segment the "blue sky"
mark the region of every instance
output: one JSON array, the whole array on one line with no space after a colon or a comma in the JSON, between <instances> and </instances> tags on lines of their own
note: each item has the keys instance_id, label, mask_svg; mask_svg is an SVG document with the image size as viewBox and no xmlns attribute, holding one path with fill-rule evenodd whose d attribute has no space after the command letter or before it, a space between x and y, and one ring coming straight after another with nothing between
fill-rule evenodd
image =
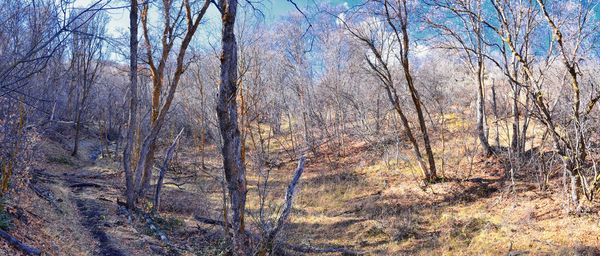
<instances>
[{"instance_id":1,"label":"blue sky","mask_svg":"<svg viewBox=\"0 0 600 256\"><path fill-rule=\"evenodd\" d=\"M265 0L260 4L256 5L265 15L267 22L277 19L279 17L295 11L295 7L291 3L286 0ZM108 11L110 19L108 26L108 31L114 36L128 29L129 25L128 10L123 8L124 9L116 9ZM361 0L294 0L300 9L305 10L315 6L317 4L327 3L334 4L346 4L349 6L353 6L363 1ZM214 6L211 6L205 18L211 22L218 22L219 18L218 12ZM84 7L99 0L76 0L75 5L79 7ZM109 6L113 7L126 5L129 1L117 0L111 0ZM239 1L243 5L245 0L239 0Z\"/></svg>"}]
</instances>

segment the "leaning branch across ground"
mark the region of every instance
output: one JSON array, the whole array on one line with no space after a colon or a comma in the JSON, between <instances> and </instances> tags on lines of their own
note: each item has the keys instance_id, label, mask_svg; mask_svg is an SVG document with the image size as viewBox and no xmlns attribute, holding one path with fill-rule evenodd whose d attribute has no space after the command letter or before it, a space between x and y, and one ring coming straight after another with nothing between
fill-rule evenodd
<instances>
[{"instance_id":1,"label":"leaning branch across ground","mask_svg":"<svg viewBox=\"0 0 600 256\"><path fill-rule=\"evenodd\" d=\"M4 239L9 243L28 255L40 255L41 251L38 249L30 246L20 241L8 233L2 230L0 230L0 236Z\"/></svg>"}]
</instances>

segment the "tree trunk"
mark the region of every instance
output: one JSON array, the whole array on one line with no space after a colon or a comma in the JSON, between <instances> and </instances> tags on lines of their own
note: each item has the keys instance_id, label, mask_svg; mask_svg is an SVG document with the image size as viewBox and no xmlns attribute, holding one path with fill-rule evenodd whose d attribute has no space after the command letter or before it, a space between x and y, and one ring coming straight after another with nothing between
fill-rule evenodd
<instances>
[{"instance_id":1,"label":"tree trunk","mask_svg":"<svg viewBox=\"0 0 600 256\"><path fill-rule=\"evenodd\" d=\"M73 144L74 142L73 148L73 152L72 150L71 156L77 156L79 147L80 136L81 124L81 114L79 110L76 117L75 126L75 134Z\"/></svg>"},{"instance_id":2,"label":"tree trunk","mask_svg":"<svg viewBox=\"0 0 600 256\"><path fill-rule=\"evenodd\" d=\"M78 152L79 145L80 129L81 110L80 99L79 100L80 94L80 89L78 86L75 102L76 100L75 113L75 134L73 140L73 149L71 153L71 156L77 156Z\"/></svg>"},{"instance_id":3,"label":"tree trunk","mask_svg":"<svg viewBox=\"0 0 600 256\"><path fill-rule=\"evenodd\" d=\"M137 66L138 42L137 33L138 35L138 27L137 23L138 19L138 5L137 0L131 0L130 21L130 70L129 74L130 84L130 92L131 96L129 110L127 138L124 152L123 153L123 164L125 173L126 187L127 207L132 210L135 206L135 202L132 166L132 159L133 139L135 135L135 131L137 126Z\"/></svg>"},{"instance_id":4,"label":"tree trunk","mask_svg":"<svg viewBox=\"0 0 600 256\"><path fill-rule=\"evenodd\" d=\"M425 150L429 164L429 174L427 179L430 181L437 179L437 174L434 156L431 146L428 132L421 105L422 103L418 91L417 91L411 74L409 60L409 45L408 22L408 12L407 1L403 0L399 11L398 12L400 20L400 25L402 36L401 41L396 28L389 18L388 21L395 31L398 39L401 44L402 51L400 55L401 63L403 68L404 74L417 115L419 126L423 139ZM387 9L387 3L385 4L386 12L389 17L389 12Z\"/></svg>"},{"instance_id":5,"label":"tree trunk","mask_svg":"<svg viewBox=\"0 0 600 256\"><path fill-rule=\"evenodd\" d=\"M233 242L233 251L234 255L245 255L249 254L249 240L245 232L244 217L244 213L246 201L246 176L244 164L242 161L241 139L238 124L238 118L236 97L238 77L237 53L238 49L234 32L237 7L237 0L221 1L222 31L222 44L220 82L217 106L217 113L223 144L222 152L223 158L223 165L230 198L230 202L232 210Z\"/></svg>"},{"instance_id":6,"label":"tree trunk","mask_svg":"<svg viewBox=\"0 0 600 256\"><path fill-rule=\"evenodd\" d=\"M477 130L479 139L482 146L484 154L489 156L492 152L489 144L488 137L486 117L485 104L485 98L484 89L485 91L484 82L484 71L483 60L478 61L478 76L477 80L478 84L477 105Z\"/></svg>"},{"instance_id":7,"label":"tree trunk","mask_svg":"<svg viewBox=\"0 0 600 256\"><path fill-rule=\"evenodd\" d=\"M409 140L412 146L415 157L421 171L426 180L430 180L432 178L429 169L425 163L420 150L419 145L413 133L408 120L400 104L399 99L393 87L386 87L386 91L390 100L394 105L396 111L400 117L404 130L404 134Z\"/></svg>"},{"instance_id":8,"label":"tree trunk","mask_svg":"<svg viewBox=\"0 0 600 256\"><path fill-rule=\"evenodd\" d=\"M499 130L499 121L497 105L497 99L495 87L495 83L493 82L491 87L492 93L492 107L495 120L494 124L495 134L495 145L498 149L500 147Z\"/></svg>"},{"instance_id":9,"label":"tree trunk","mask_svg":"<svg viewBox=\"0 0 600 256\"><path fill-rule=\"evenodd\" d=\"M519 137L520 131L520 116L518 107L518 103L519 93L520 89L516 83L513 83L513 90L512 109L513 119L512 130L511 149L518 155L522 154L519 145L520 135Z\"/></svg>"},{"instance_id":10,"label":"tree trunk","mask_svg":"<svg viewBox=\"0 0 600 256\"><path fill-rule=\"evenodd\" d=\"M144 167L142 177L141 184L137 193L138 193L138 197L142 197L146 194L145 193L150 186L150 182L152 178L152 173L154 165L155 154L156 150L156 143L152 143L149 148L148 152L146 156L145 166Z\"/></svg>"}]
</instances>

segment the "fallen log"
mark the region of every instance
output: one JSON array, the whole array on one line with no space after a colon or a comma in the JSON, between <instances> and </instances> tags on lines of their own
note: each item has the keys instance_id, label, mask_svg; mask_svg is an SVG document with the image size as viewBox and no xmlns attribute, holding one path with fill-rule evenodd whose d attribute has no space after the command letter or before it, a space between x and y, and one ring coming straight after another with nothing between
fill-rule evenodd
<instances>
[{"instance_id":1,"label":"fallen log","mask_svg":"<svg viewBox=\"0 0 600 256\"><path fill-rule=\"evenodd\" d=\"M2 230L0 230L0 237L1 237L7 241L7 242L28 255L41 255L41 251L38 249L28 245L20 241L13 236L6 232Z\"/></svg>"}]
</instances>

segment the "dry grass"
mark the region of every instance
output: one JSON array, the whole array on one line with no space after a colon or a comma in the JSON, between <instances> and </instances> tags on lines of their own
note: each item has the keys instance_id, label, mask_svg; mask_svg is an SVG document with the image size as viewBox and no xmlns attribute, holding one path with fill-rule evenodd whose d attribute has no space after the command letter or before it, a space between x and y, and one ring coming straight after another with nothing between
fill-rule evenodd
<instances>
[{"instance_id":1,"label":"dry grass","mask_svg":"<svg viewBox=\"0 0 600 256\"><path fill-rule=\"evenodd\" d=\"M411 159L409 149L390 144L374 146L349 138L341 156L336 148L321 147L319 156L310 155L295 201L292 215L280 238L296 244L343 246L365 252L369 255L497 255L511 252L526 252L533 255L600 255L600 219L597 208L590 207L592 213L579 217L564 214L560 179L554 175L550 182L550 190L542 191L530 180L523 179L535 170L522 169L512 187L505 178L506 169L500 158L483 158L477 154L477 148L468 145L476 139L462 128L467 123L456 116L448 116L447 121L454 128L447 131L444 152L439 142L434 145L439 162L445 160L445 181L426 186L419 180L420 174ZM222 200L220 158L216 148L212 146L207 148L206 169L201 168L195 147L181 148L165 181L179 185L165 185L159 224L177 246L185 249L184 255L217 255L227 250L220 227L199 224L192 216L199 215L220 219L222 212ZM98 160L94 165L67 156L68 152L53 142L44 145L45 156L38 167L53 175L69 177L92 177L96 181L106 185L106 190L82 193L81 198L92 200L107 199L104 205L108 210L104 222L109 224L104 229L120 248L134 255L162 255L170 253L141 220L134 220L133 225L126 224L127 219L118 213L115 202L122 197L123 180L118 163L107 159ZM43 218L27 226L19 221L15 229L20 238L40 247L51 255L88 255L97 251L98 243L81 224L81 218L71 190L59 182L48 187L61 199L61 213L36 195L20 194L31 201L19 205ZM282 201L285 188L295 168L295 162L283 162L280 166L272 168L270 176L270 194L266 201L266 216L276 217ZM248 164L248 221L253 232L258 232L257 226L258 212L260 207L257 186L260 180L253 164ZM280 142L270 145L281 152L285 138L280 138ZM68 158L64 161L48 161L49 156L57 159Z\"/></svg>"}]
</instances>

